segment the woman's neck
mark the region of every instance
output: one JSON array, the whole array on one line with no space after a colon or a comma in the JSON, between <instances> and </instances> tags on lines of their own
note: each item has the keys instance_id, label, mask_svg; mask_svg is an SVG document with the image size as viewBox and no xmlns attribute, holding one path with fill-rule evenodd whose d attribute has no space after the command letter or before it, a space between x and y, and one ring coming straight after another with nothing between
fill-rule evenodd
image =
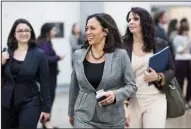
<instances>
[{"instance_id":1,"label":"woman's neck","mask_svg":"<svg viewBox=\"0 0 191 129\"><path fill-rule=\"evenodd\" d=\"M18 43L18 47L17 50L22 52L28 50L28 44L24 43Z\"/></svg>"},{"instance_id":2,"label":"woman's neck","mask_svg":"<svg viewBox=\"0 0 191 129\"><path fill-rule=\"evenodd\" d=\"M92 48L91 48L94 53L99 56L100 55L101 55L105 52L103 51L105 43L105 42L105 38L98 43L94 45L92 45Z\"/></svg>"},{"instance_id":3,"label":"woman's neck","mask_svg":"<svg viewBox=\"0 0 191 129\"><path fill-rule=\"evenodd\" d=\"M142 34L133 34L133 43L136 44L144 44L144 42Z\"/></svg>"},{"instance_id":4,"label":"woman's neck","mask_svg":"<svg viewBox=\"0 0 191 129\"><path fill-rule=\"evenodd\" d=\"M104 48L104 44L99 44L95 45L92 45L92 48L91 48L94 53L99 56L100 55L102 55L104 53L103 48Z\"/></svg>"}]
</instances>

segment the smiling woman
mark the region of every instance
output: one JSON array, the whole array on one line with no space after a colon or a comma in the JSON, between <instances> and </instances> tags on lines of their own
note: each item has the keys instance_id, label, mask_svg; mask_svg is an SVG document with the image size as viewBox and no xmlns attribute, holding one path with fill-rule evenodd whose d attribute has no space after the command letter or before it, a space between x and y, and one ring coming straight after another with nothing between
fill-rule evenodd
<instances>
[{"instance_id":1,"label":"smiling woman","mask_svg":"<svg viewBox=\"0 0 191 129\"><path fill-rule=\"evenodd\" d=\"M24 43L28 42L28 41L30 37L30 33L31 31L29 27L25 24L19 24L16 29L16 33L17 33L15 36L17 39L19 43ZM25 30L19 29L21 28L25 28ZM26 35L23 35L24 32Z\"/></svg>"},{"instance_id":2,"label":"smiling woman","mask_svg":"<svg viewBox=\"0 0 191 129\"><path fill-rule=\"evenodd\" d=\"M26 128L30 129L36 128L40 116L40 121L47 121L50 115L49 114L51 106L50 96L49 81L48 77L49 73L48 68L48 63L43 51L39 49L36 45L36 39L34 31L31 25L27 20L23 19L18 19L14 23L7 40L8 51L2 52L2 76L5 80L1 90L2 92L1 100L2 108L1 107L2 115L2 128ZM38 87L37 80L40 84L41 91Z\"/></svg>"},{"instance_id":3,"label":"smiling woman","mask_svg":"<svg viewBox=\"0 0 191 129\"><path fill-rule=\"evenodd\" d=\"M135 93L137 89L135 85L133 74L130 66L130 62L126 51L122 49L122 41L116 24L113 18L109 15L105 13L101 13L92 15L87 18L86 27L86 34L87 40L85 43L84 48L79 50L75 51L73 59L74 64L69 92L69 106L68 110L69 120L71 124L76 128L124 128L125 123L125 119L124 106L123 101L130 97ZM104 96L102 100L96 99L96 94L101 92Z\"/></svg>"}]
</instances>

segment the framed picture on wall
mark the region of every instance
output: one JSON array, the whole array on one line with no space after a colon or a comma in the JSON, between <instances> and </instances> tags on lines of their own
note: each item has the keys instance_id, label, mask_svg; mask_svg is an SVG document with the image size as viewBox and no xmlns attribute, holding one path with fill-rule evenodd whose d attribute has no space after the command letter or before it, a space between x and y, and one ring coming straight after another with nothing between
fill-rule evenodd
<instances>
[{"instance_id":1,"label":"framed picture on wall","mask_svg":"<svg viewBox=\"0 0 191 129\"><path fill-rule=\"evenodd\" d=\"M64 38L64 23L62 22L52 22L50 23L49 21L49 24L54 24L54 25L56 29L56 33L55 38Z\"/></svg>"}]
</instances>

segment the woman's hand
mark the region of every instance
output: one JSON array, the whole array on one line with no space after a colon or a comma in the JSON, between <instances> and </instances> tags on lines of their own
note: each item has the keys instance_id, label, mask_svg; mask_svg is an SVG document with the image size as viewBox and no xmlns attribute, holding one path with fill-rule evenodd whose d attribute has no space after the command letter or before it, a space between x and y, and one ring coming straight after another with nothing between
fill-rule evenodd
<instances>
[{"instance_id":1,"label":"woman's hand","mask_svg":"<svg viewBox=\"0 0 191 129\"><path fill-rule=\"evenodd\" d=\"M5 52L2 52L2 65L6 64L7 60L8 58L9 60L9 53L7 51L3 51Z\"/></svg>"},{"instance_id":2,"label":"woman's hand","mask_svg":"<svg viewBox=\"0 0 191 129\"><path fill-rule=\"evenodd\" d=\"M99 102L101 105L108 105L113 103L116 97L115 93L113 92L115 91L108 91L106 92L105 93L105 97L107 98Z\"/></svg>"},{"instance_id":3,"label":"woman's hand","mask_svg":"<svg viewBox=\"0 0 191 129\"><path fill-rule=\"evenodd\" d=\"M40 116L40 120L42 124L43 123L47 121L49 121L50 117L50 113L41 112Z\"/></svg>"},{"instance_id":4,"label":"woman's hand","mask_svg":"<svg viewBox=\"0 0 191 129\"><path fill-rule=\"evenodd\" d=\"M147 82L152 82L158 80L158 75L155 70L149 67L149 70L150 72L145 71L144 81Z\"/></svg>"},{"instance_id":5,"label":"woman's hand","mask_svg":"<svg viewBox=\"0 0 191 129\"><path fill-rule=\"evenodd\" d=\"M66 57L64 56L59 56L61 61L62 60Z\"/></svg>"},{"instance_id":6,"label":"woman's hand","mask_svg":"<svg viewBox=\"0 0 191 129\"><path fill-rule=\"evenodd\" d=\"M61 61L62 60L66 57L67 54L63 55L65 56L59 56Z\"/></svg>"},{"instance_id":7,"label":"woman's hand","mask_svg":"<svg viewBox=\"0 0 191 129\"><path fill-rule=\"evenodd\" d=\"M69 115L69 121L72 127L73 125L74 127L74 121L73 117L70 117Z\"/></svg>"}]
</instances>

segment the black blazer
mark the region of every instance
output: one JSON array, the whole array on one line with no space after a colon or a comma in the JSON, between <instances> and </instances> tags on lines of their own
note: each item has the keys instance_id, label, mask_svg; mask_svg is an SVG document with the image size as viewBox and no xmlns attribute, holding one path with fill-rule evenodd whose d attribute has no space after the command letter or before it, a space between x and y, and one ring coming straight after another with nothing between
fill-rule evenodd
<instances>
[{"instance_id":1,"label":"black blazer","mask_svg":"<svg viewBox=\"0 0 191 129\"><path fill-rule=\"evenodd\" d=\"M171 81L175 76L175 66L171 53L169 55L168 67L167 70L163 73L165 78L165 85L169 84L170 81L171 83ZM167 45L168 43L164 40L160 38L156 38L155 41L155 47L153 51L155 53L156 53L166 47L167 47ZM126 39L123 39L125 48L127 51L131 62L132 58L132 49L133 45L132 47L133 44ZM165 92L166 87L159 87L159 86L156 82L152 82L160 91Z\"/></svg>"},{"instance_id":2,"label":"black blazer","mask_svg":"<svg viewBox=\"0 0 191 129\"><path fill-rule=\"evenodd\" d=\"M24 62L21 64L20 71L18 75L19 77L19 81L15 82L15 81L11 72L11 66L13 58L13 51L9 50L10 58L4 66L2 66L2 75L5 81L2 86L2 94L1 98L2 106L6 107L10 107L11 101L12 96L14 95L14 102L19 104L23 102L25 102L32 98L40 95L41 93L41 99L42 111L45 112L50 112L51 106L50 94L49 77L48 62L43 50L37 47L33 47L33 48L28 49ZM38 81L40 84L40 93L37 83Z\"/></svg>"}]
</instances>

